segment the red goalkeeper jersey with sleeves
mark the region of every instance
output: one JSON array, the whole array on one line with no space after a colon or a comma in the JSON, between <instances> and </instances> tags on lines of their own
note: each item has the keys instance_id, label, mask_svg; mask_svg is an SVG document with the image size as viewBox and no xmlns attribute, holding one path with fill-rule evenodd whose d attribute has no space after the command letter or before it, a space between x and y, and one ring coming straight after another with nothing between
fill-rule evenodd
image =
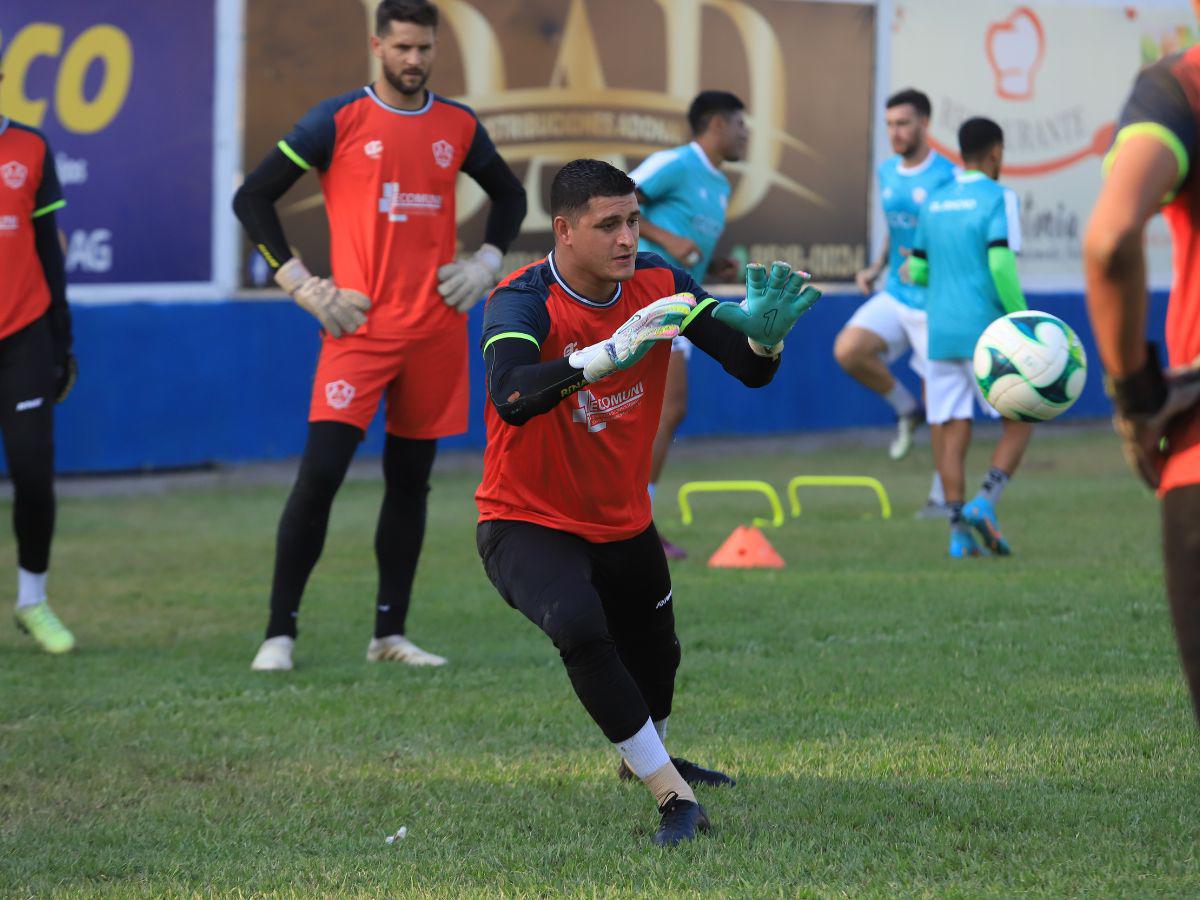
<instances>
[{"instance_id":1,"label":"red goalkeeper jersey with sleeves","mask_svg":"<svg viewBox=\"0 0 1200 900\"><path fill-rule=\"evenodd\" d=\"M1168 305L1166 335L1169 364L1173 366L1200 364L1200 178L1192 171L1196 158L1200 117L1200 45L1181 53L1168 56L1141 71L1120 117L1116 141L1105 165L1109 166L1126 138L1136 134L1150 134L1169 148L1179 161L1179 180L1173 194L1164 200L1163 213L1173 238L1173 285ZM1172 450L1163 473L1160 494L1178 486L1200 483L1200 410L1193 410L1170 434Z\"/></svg>"},{"instance_id":2,"label":"red goalkeeper jersey with sleeves","mask_svg":"<svg viewBox=\"0 0 1200 900\"><path fill-rule=\"evenodd\" d=\"M32 323L46 312L51 302L50 293L35 244L33 220L65 205L48 143L40 132L0 116L0 340Z\"/></svg>"},{"instance_id":3,"label":"red goalkeeper jersey with sleeves","mask_svg":"<svg viewBox=\"0 0 1200 900\"><path fill-rule=\"evenodd\" d=\"M369 86L319 103L298 122L278 147L299 166L318 169L330 228L332 277L339 286L367 293L373 303L363 335L386 337L465 331L466 316L447 306L437 292L437 269L454 259L456 247L455 183L458 172L475 173L497 152L487 133L470 108L428 92L426 105L413 112L387 106Z\"/></svg>"},{"instance_id":4,"label":"red goalkeeper jersey with sleeves","mask_svg":"<svg viewBox=\"0 0 1200 900\"><path fill-rule=\"evenodd\" d=\"M597 543L632 538L650 526L652 515L648 492L652 444L658 428L671 346L668 340L653 347L637 365L588 386L519 427L504 422L490 402L486 407L487 442L482 483L475 494L481 520L522 520L571 533ZM538 343L542 362L556 360L579 349L608 339L630 316L648 304L681 291L691 291L699 302L709 297L684 273L653 254L638 254L635 277L620 284L613 299L600 304L572 290L557 271L553 254L512 274L493 291L486 305L483 343L498 335L521 335Z\"/></svg>"}]
</instances>

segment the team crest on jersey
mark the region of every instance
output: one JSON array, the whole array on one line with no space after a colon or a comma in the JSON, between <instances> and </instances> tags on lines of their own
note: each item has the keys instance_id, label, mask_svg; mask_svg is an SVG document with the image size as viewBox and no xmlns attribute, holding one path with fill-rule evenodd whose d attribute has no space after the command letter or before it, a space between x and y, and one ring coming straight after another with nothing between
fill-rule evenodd
<instances>
[{"instance_id":1,"label":"team crest on jersey","mask_svg":"<svg viewBox=\"0 0 1200 900\"><path fill-rule=\"evenodd\" d=\"M589 433L594 433L604 430L610 421L627 415L640 405L644 395L644 385L639 382L630 388L609 395L597 396L588 390L581 390L575 394L576 409L572 410L572 422L584 425Z\"/></svg>"},{"instance_id":2,"label":"team crest on jersey","mask_svg":"<svg viewBox=\"0 0 1200 900\"><path fill-rule=\"evenodd\" d=\"M334 409L344 409L348 407L354 398L356 391L355 387L344 380L341 379L325 384L325 394L328 405Z\"/></svg>"},{"instance_id":3,"label":"team crest on jersey","mask_svg":"<svg viewBox=\"0 0 1200 900\"><path fill-rule=\"evenodd\" d=\"M0 176L6 186L14 190L20 189L26 182L28 174L28 168L16 160L12 160L0 166Z\"/></svg>"},{"instance_id":4,"label":"team crest on jersey","mask_svg":"<svg viewBox=\"0 0 1200 900\"><path fill-rule=\"evenodd\" d=\"M363 148L365 154L368 158L376 160L380 159L382 155L384 147L383 142L379 140L371 140L366 143Z\"/></svg>"},{"instance_id":5,"label":"team crest on jersey","mask_svg":"<svg viewBox=\"0 0 1200 900\"><path fill-rule=\"evenodd\" d=\"M924 203L928 196L927 190L923 187L918 186L912 190L912 194L911 194L913 202L919 205Z\"/></svg>"},{"instance_id":6,"label":"team crest on jersey","mask_svg":"<svg viewBox=\"0 0 1200 900\"><path fill-rule=\"evenodd\" d=\"M447 141L443 140L438 140L432 146L435 161L441 168L447 168L452 164L454 153L454 146Z\"/></svg>"}]
</instances>

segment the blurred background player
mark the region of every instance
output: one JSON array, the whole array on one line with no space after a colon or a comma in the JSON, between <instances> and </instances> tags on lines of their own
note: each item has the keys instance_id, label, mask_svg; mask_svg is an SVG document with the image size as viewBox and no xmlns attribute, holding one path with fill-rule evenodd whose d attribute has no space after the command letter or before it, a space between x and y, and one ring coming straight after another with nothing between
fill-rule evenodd
<instances>
[{"instance_id":1,"label":"blurred background player","mask_svg":"<svg viewBox=\"0 0 1200 900\"><path fill-rule=\"evenodd\" d=\"M891 96L886 103L885 122L894 156L881 163L877 174L880 197L888 230L879 257L869 267L857 273L855 282L863 295L870 295L885 266L888 273L884 288L860 307L835 339L834 354L841 367L855 379L881 396L897 414L897 434L888 451L893 460L902 459L911 449L914 430L922 423L925 413L915 396L889 371L889 365L911 349L910 367L924 380L927 356L927 333L924 287L903 283L898 272L911 249L921 209L932 192L954 179L956 166L931 148L927 136L931 107L928 97L918 90L906 89ZM927 503L917 516L936 517L947 515L940 478L935 470ZM935 468L938 447L933 441Z\"/></svg>"},{"instance_id":2,"label":"blurred background player","mask_svg":"<svg viewBox=\"0 0 1200 900\"><path fill-rule=\"evenodd\" d=\"M301 594L322 550L332 501L381 399L386 399L385 490L375 542L379 579L374 636L366 651L368 660L396 660L415 665L442 665L444 658L420 649L405 637L406 617L426 520L426 501L437 438L467 430L468 372L465 312L495 283L503 252L518 232L526 207L524 191L472 111L425 88L435 56L438 10L423 0L385 0L377 8L372 50L383 66L375 83L316 105L248 177L234 199L234 209L280 285L323 325L322 348L312 391L309 432L298 475L280 522L266 638L251 666L257 670L290 670ZM332 279L314 277L290 250L273 204L311 167L319 171L331 232ZM456 261L455 178L460 169L478 182L492 199L483 246L468 260Z\"/></svg>"},{"instance_id":3,"label":"blurred background player","mask_svg":"<svg viewBox=\"0 0 1200 900\"><path fill-rule=\"evenodd\" d=\"M0 428L13 492L13 525L16 537L18 565L16 623L51 654L66 653L75 647L75 638L47 603L46 585L56 509L54 486L54 405L64 400L75 381L77 369L72 350L71 318L65 291L65 266L54 212L66 205L47 140L39 131L0 115L0 295Z\"/></svg>"},{"instance_id":4,"label":"blurred background player","mask_svg":"<svg viewBox=\"0 0 1200 900\"><path fill-rule=\"evenodd\" d=\"M785 264L775 264L768 280L762 266L749 267L745 303L716 303L686 272L651 254L638 254L639 210L633 180L605 162L583 159L568 163L553 179L550 204L556 247L545 260L513 273L489 297L482 338L489 398L483 480L475 496L481 515L476 539L486 572L504 599L542 629L557 647L580 702L623 757L619 772L642 780L654 794L663 818L652 842L665 846L691 839L709 823L692 790L692 784L732 784L730 777L669 756L663 744L680 656L670 575L646 490L670 355L667 343L681 332L743 383L755 388L769 383L779 367L784 335L820 295Z\"/></svg>"},{"instance_id":5,"label":"blurred background player","mask_svg":"<svg viewBox=\"0 0 1200 900\"><path fill-rule=\"evenodd\" d=\"M698 285L706 280L729 281L738 277L738 265L731 260L722 260L710 270L714 251L724 228L731 184L720 168L723 163L744 159L749 135L742 101L732 93L706 90L697 95L689 106L687 117L694 139L688 144L654 153L629 174L635 183L642 212L639 251L656 253L689 273ZM659 479L676 430L686 416L688 396L687 366L692 344L682 336L673 342L661 420L653 446L650 479L651 496ZM668 558L686 558L686 551L663 538L663 546Z\"/></svg>"},{"instance_id":6,"label":"blurred background player","mask_svg":"<svg viewBox=\"0 0 1200 900\"><path fill-rule=\"evenodd\" d=\"M976 528L990 552L1006 556L1012 551L1000 532L994 506L1022 458L1032 432L1032 424L1005 419L989 470L976 497L964 506L965 460L970 441L975 401L992 417L999 415L983 400L975 381L972 360L977 339L991 322L1006 313L1027 309L1008 236L1017 226L1015 196L997 183L1003 158L1003 132L994 121L974 117L962 124L957 135L964 169L951 183L932 193L923 209L906 270L916 284L927 284L928 358L925 382L928 421L939 444L938 464L950 517L950 557L980 556L981 551L969 528Z\"/></svg>"},{"instance_id":7,"label":"blurred background player","mask_svg":"<svg viewBox=\"0 0 1200 900\"><path fill-rule=\"evenodd\" d=\"M1182 663L1196 718L1200 722L1200 406L1200 183L1192 173L1200 144L1200 50L1200 45L1164 58L1141 72L1121 114L1115 143L1106 160L1107 175L1085 233L1084 250L1088 305L1098 351L1106 369L1116 412L1114 421L1126 455L1140 476L1162 499L1162 528L1167 592ZM1174 280L1168 305L1166 335L1169 370L1163 373L1155 347L1144 340L1147 310L1145 239L1146 224L1161 207L1172 234ZM1192 3L1200 17L1200 0Z\"/></svg>"}]
</instances>

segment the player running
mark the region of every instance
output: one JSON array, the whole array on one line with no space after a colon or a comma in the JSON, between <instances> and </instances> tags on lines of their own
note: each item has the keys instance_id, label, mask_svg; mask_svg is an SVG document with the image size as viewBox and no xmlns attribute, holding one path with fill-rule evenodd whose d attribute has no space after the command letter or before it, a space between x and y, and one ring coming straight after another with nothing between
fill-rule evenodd
<instances>
[{"instance_id":1,"label":"player running","mask_svg":"<svg viewBox=\"0 0 1200 900\"><path fill-rule=\"evenodd\" d=\"M646 490L670 356L669 343L680 332L750 388L768 384L779 367L784 335L820 295L784 263L747 268L747 299L741 304L716 302L688 274L653 254L638 253L639 211L633 180L607 163L585 159L569 162L553 179L550 202L555 248L545 260L511 274L488 298L482 341L489 399L484 474L476 498L481 515L476 539L486 572L504 599L542 629L557 647L579 700L623 758L622 768L648 785L663 816L652 843L672 846L709 826L691 786L732 784L730 777L669 756L663 743L681 650L675 633L671 579Z\"/></svg>"},{"instance_id":2,"label":"player running","mask_svg":"<svg viewBox=\"0 0 1200 900\"><path fill-rule=\"evenodd\" d=\"M1016 199L997 182L1003 158L1003 132L994 121L973 117L962 124L957 137L965 169L951 183L932 193L922 212L907 265L913 282L927 285L928 357L926 376L927 413L935 441L939 441L938 465L950 518L949 556L956 558L979 556L982 551L969 529L975 528L992 554L1007 555L1012 551L1001 533L995 511L997 501L1020 462L1032 433L1031 423L1003 420L1002 433L992 456L991 466L976 497L964 506L964 472L975 401L993 418L999 415L982 399L974 378L972 359L976 342L988 325L1002 314L1027 309L1017 273L1015 255L1008 242L1015 227Z\"/></svg>"},{"instance_id":3,"label":"player running","mask_svg":"<svg viewBox=\"0 0 1200 900\"><path fill-rule=\"evenodd\" d=\"M742 101L732 93L721 91L703 91L689 105L687 117L694 139L688 144L652 154L629 174L638 187L637 193L642 212L639 251L657 253L672 264L689 272L696 284L703 283L712 263L714 250L724 228L730 185L720 166L745 158L748 136ZM686 415L688 395L687 362L691 354L691 342L681 336L673 341L660 425L653 446L649 488L652 497L676 431ZM725 282L737 277L737 264L725 259L714 267L713 278ZM686 559L686 551L663 538L663 546L668 558Z\"/></svg>"},{"instance_id":4,"label":"player running","mask_svg":"<svg viewBox=\"0 0 1200 900\"><path fill-rule=\"evenodd\" d=\"M0 426L13 493L13 523L17 546L18 575L15 618L19 628L31 635L44 650L56 655L72 651L77 640L48 605L46 587L55 516L53 425L55 404L64 400L74 384L77 368L73 354L71 317L65 294L66 276L55 212L66 205L46 138L38 131L0 115L0 285Z\"/></svg>"},{"instance_id":5,"label":"player running","mask_svg":"<svg viewBox=\"0 0 1200 900\"><path fill-rule=\"evenodd\" d=\"M1137 472L1161 497L1166 584L1174 627L1196 718L1200 722L1200 406L1200 184L1192 173L1200 147L1200 46L1166 57L1140 72L1121 114L1116 141L1105 162L1107 176L1085 232L1084 249L1089 313L1116 410L1114 420L1126 456ZM1147 223L1161 208L1172 233L1174 280L1167 311L1166 337L1169 369L1162 371L1155 347L1144 340L1147 302L1144 243ZM1192 0L1199 17L1200 0Z\"/></svg>"},{"instance_id":6,"label":"player running","mask_svg":"<svg viewBox=\"0 0 1200 900\"><path fill-rule=\"evenodd\" d=\"M438 438L463 432L468 424L468 370L465 314L496 281L502 253L517 233L526 208L524 191L472 111L425 88L436 51L437 7L423 0L384 0L377 8L372 50L383 66L375 83L316 105L248 178L233 200L236 213L283 288L323 325L322 346L312 391L308 437L296 482L280 520L267 635L251 666L257 670L290 670L301 594L323 547L332 500L381 400L386 401L385 491L375 539L379 578L374 636L367 649L367 660L395 660L414 665L442 665L445 660L416 646L405 635L411 590L424 533L429 478ZM311 167L319 171L331 233L332 279L315 277L290 250L273 204ZM456 261L455 179L462 170L482 186L492 200L482 247L468 260Z\"/></svg>"},{"instance_id":7,"label":"player running","mask_svg":"<svg viewBox=\"0 0 1200 900\"><path fill-rule=\"evenodd\" d=\"M843 369L862 384L880 395L897 414L897 434L888 451L891 459L900 460L911 450L914 429L923 421L924 412L914 395L889 371L889 365L911 349L910 366L923 380L926 376L927 336L924 288L902 282L898 271L911 250L921 208L933 192L954 179L956 167L930 147L927 136L931 105L926 94L908 88L891 96L886 103L885 121L894 156L884 161L878 169L879 192L888 230L880 255L869 267L858 272L855 281L863 295L869 295L886 266L887 276L884 288L860 307L835 339L834 355ZM920 517L945 516L944 497L940 480L935 470L929 497Z\"/></svg>"}]
</instances>

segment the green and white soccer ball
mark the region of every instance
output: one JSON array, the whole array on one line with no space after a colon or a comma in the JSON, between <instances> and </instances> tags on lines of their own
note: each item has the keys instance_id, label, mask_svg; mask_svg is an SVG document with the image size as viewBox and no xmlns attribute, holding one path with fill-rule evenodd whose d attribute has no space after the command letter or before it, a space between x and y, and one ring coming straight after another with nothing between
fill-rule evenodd
<instances>
[{"instance_id":1,"label":"green and white soccer ball","mask_svg":"<svg viewBox=\"0 0 1200 900\"><path fill-rule=\"evenodd\" d=\"M1003 417L1018 421L1046 421L1056 417L1071 407L1082 391L1086 380L1086 355L1076 334L1064 321L1048 313L1030 310L1008 314L995 320L985 330L976 344L973 360L974 375L983 396Z\"/></svg>"}]
</instances>

